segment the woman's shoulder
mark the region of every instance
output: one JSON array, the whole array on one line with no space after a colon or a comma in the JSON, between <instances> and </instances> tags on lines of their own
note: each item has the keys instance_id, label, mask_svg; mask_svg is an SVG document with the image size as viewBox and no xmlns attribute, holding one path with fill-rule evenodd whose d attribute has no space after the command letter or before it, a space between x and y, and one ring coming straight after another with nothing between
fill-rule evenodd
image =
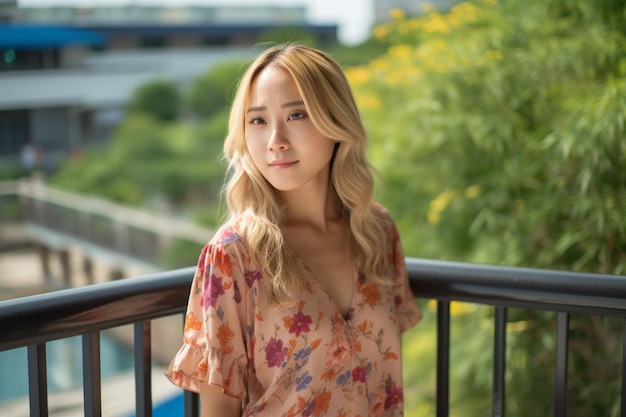
<instances>
[{"instance_id":1,"label":"woman's shoulder","mask_svg":"<svg viewBox=\"0 0 626 417\"><path fill-rule=\"evenodd\" d=\"M239 231L239 219L234 218L228 220L220 226L218 228L211 239L209 243L210 245L220 247L225 247L234 242L241 242L241 237Z\"/></svg>"},{"instance_id":2,"label":"woman's shoulder","mask_svg":"<svg viewBox=\"0 0 626 417\"><path fill-rule=\"evenodd\" d=\"M391 229L395 227L395 224L391 215L388 209L382 204L378 202L371 202L371 210L375 217Z\"/></svg>"},{"instance_id":3,"label":"woman's shoulder","mask_svg":"<svg viewBox=\"0 0 626 417\"><path fill-rule=\"evenodd\" d=\"M371 203L371 209L375 212L379 213L382 215L390 217L388 209L381 203L376 201L375 201Z\"/></svg>"},{"instance_id":4,"label":"woman's shoulder","mask_svg":"<svg viewBox=\"0 0 626 417\"><path fill-rule=\"evenodd\" d=\"M222 256L219 254L225 254L241 260L248 260L250 257L248 248L242 239L239 226L240 224L240 219L236 218L228 220L217 228L217 229L210 240L205 246L203 252L213 256Z\"/></svg>"},{"instance_id":5,"label":"woman's shoulder","mask_svg":"<svg viewBox=\"0 0 626 417\"><path fill-rule=\"evenodd\" d=\"M248 248L241 237L238 226L238 219L234 218L227 221L218 227L210 241L203 247L200 256L200 263L205 269L210 265L220 265L220 270L229 271L236 267L244 273L256 268L253 263L252 257Z\"/></svg>"}]
</instances>

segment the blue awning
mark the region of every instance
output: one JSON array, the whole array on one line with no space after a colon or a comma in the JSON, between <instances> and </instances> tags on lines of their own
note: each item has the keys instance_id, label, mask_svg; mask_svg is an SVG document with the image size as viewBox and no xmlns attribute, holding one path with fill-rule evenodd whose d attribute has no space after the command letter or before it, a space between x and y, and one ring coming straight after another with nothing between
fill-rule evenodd
<instances>
[{"instance_id":1,"label":"blue awning","mask_svg":"<svg viewBox=\"0 0 626 417\"><path fill-rule=\"evenodd\" d=\"M0 49L39 49L58 48L73 45L98 46L103 46L106 41L105 37L101 34L87 30L61 26L41 25L0 24Z\"/></svg>"}]
</instances>

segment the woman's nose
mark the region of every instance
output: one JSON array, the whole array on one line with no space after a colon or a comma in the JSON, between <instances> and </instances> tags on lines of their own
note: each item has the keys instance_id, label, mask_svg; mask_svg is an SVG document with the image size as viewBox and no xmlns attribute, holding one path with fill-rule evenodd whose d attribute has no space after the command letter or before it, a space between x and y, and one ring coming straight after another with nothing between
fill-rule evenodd
<instances>
[{"instance_id":1,"label":"woman's nose","mask_svg":"<svg viewBox=\"0 0 626 417\"><path fill-rule=\"evenodd\" d=\"M279 127L275 127L272 131L268 143L268 150L272 151L283 150L288 149L289 145L289 141L284 134L283 129Z\"/></svg>"}]
</instances>

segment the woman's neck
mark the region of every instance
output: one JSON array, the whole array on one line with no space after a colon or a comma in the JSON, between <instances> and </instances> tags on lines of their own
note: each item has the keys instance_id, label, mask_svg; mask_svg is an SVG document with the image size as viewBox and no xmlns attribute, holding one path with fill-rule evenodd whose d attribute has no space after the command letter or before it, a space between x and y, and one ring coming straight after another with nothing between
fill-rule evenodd
<instances>
[{"instance_id":1,"label":"woman's neck","mask_svg":"<svg viewBox=\"0 0 626 417\"><path fill-rule=\"evenodd\" d=\"M330 223L335 223L343 218L343 211L341 202L333 187L329 185L324 193L308 193L296 191L288 192L282 194L284 205L286 223L285 227L306 225L321 231L326 230Z\"/></svg>"}]
</instances>

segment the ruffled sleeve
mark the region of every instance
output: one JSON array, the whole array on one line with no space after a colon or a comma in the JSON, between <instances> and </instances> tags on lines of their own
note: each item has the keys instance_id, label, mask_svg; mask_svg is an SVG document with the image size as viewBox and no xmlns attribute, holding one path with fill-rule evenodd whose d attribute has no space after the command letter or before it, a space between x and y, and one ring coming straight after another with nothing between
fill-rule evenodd
<instances>
[{"instance_id":1,"label":"ruffled sleeve","mask_svg":"<svg viewBox=\"0 0 626 417\"><path fill-rule=\"evenodd\" d=\"M421 320L422 314L410 287L406 268L405 259L398 231L393 221L391 221L390 250L390 260L393 264L396 279L394 291L394 301L398 320L401 332L408 330Z\"/></svg>"},{"instance_id":2,"label":"ruffled sleeve","mask_svg":"<svg viewBox=\"0 0 626 417\"><path fill-rule=\"evenodd\" d=\"M174 384L191 391L198 392L202 383L221 387L226 394L242 400L247 399L247 375L248 363L246 329L249 328L247 321L248 288L245 284L245 277L243 256L240 245L233 241L226 243L210 243L202 249L191 288L185 322L183 344L166 371L166 375Z\"/></svg>"}]
</instances>

